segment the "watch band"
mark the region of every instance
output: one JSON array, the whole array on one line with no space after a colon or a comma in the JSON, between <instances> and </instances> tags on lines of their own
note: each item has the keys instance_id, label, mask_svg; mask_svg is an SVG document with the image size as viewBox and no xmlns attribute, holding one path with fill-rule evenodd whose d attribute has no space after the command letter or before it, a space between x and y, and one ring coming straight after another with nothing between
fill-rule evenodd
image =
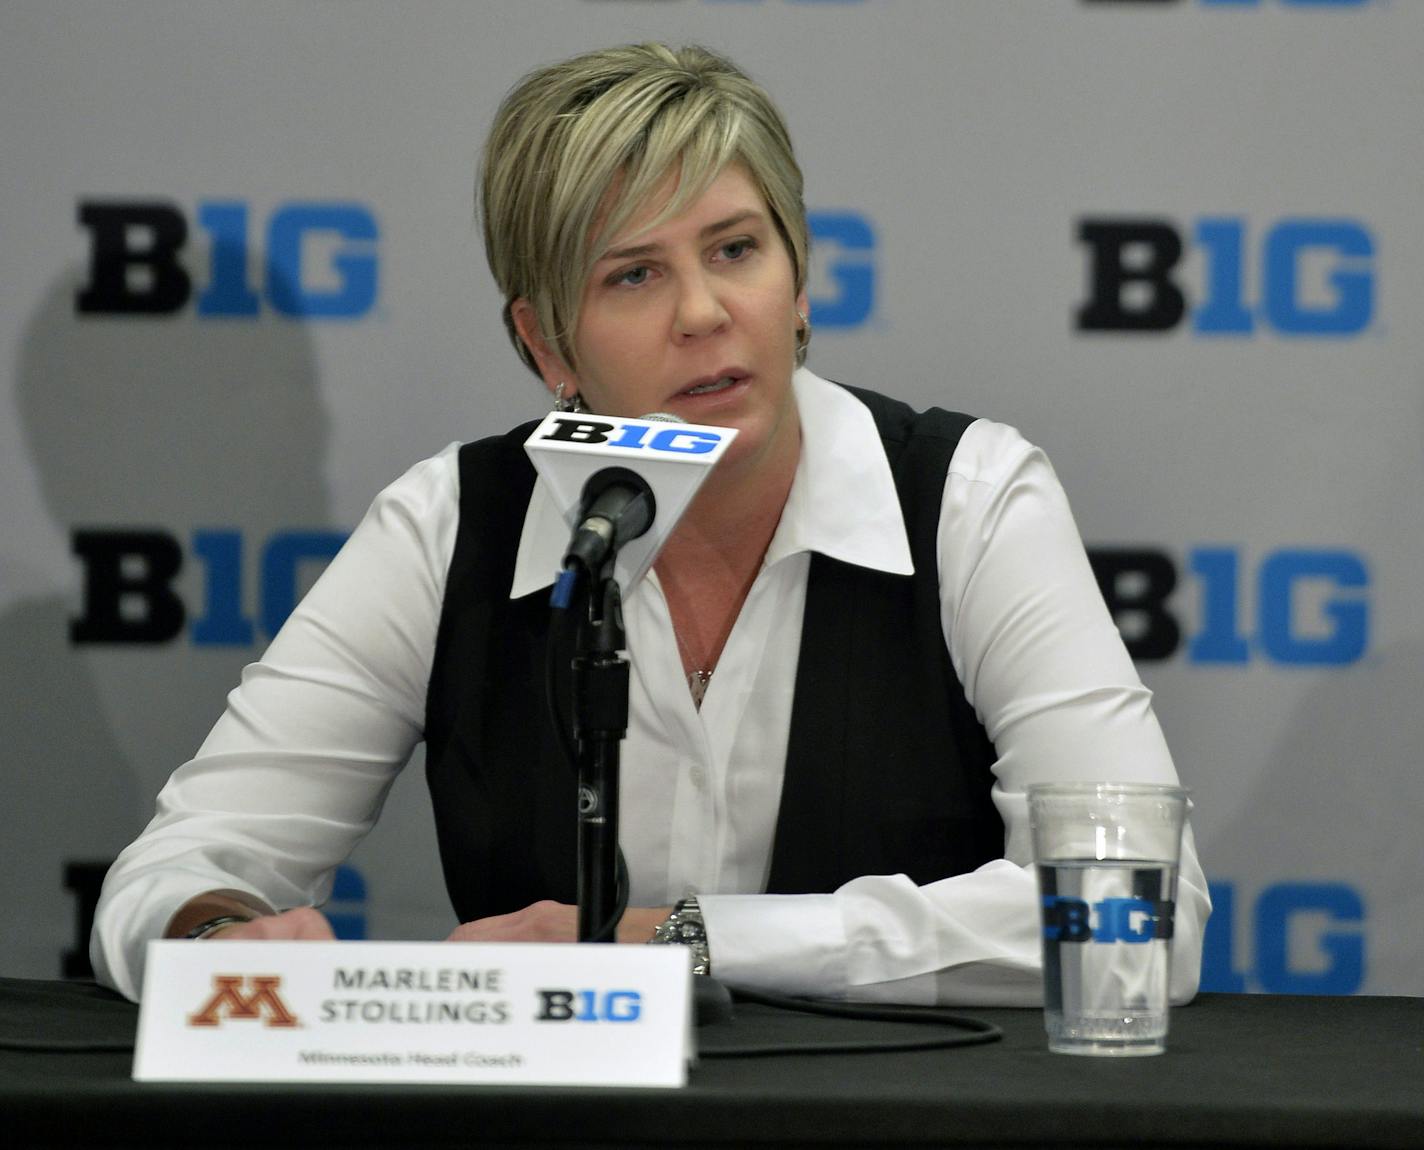
<instances>
[{"instance_id":1,"label":"watch band","mask_svg":"<svg viewBox=\"0 0 1424 1150\"><path fill-rule=\"evenodd\" d=\"M196 925L184 935L184 940L195 940L205 938L225 926L253 921L250 916L226 914L210 918Z\"/></svg>"},{"instance_id":2,"label":"watch band","mask_svg":"<svg viewBox=\"0 0 1424 1150\"><path fill-rule=\"evenodd\" d=\"M688 947L693 957L693 974L709 975L711 966L709 945L703 917L695 895L677 902L666 919L655 928L650 944L674 944Z\"/></svg>"}]
</instances>

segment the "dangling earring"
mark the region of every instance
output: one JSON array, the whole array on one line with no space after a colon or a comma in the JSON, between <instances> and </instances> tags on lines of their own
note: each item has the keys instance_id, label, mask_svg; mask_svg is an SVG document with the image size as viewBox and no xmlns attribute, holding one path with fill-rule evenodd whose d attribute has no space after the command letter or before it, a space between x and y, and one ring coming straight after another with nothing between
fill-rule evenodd
<instances>
[{"instance_id":1,"label":"dangling earring","mask_svg":"<svg viewBox=\"0 0 1424 1150\"><path fill-rule=\"evenodd\" d=\"M565 398L566 382L560 381L556 386L554 393L553 411L579 414L586 410L581 394L575 393L570 397Z\"/></svg>"},{"instance_id":2,"label":"dangling earring","mask_svg":"<svg viewBox=\"0 0 1424 1150\"><path fill-rule=\"evenodd\" d=\"M795 356L795 364L799 367L804 365L811 337L811 324L808 316L798 310L796 315L801 324L796 333Z\"/></svg>"}]
</instances>

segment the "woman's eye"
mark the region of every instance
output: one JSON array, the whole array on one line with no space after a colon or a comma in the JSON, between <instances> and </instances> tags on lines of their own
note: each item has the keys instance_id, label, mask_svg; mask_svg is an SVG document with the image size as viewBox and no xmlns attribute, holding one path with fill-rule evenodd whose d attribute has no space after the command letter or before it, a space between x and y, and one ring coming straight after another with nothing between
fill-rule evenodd
<instances>
[{"instance_id":1,"label":"woman's eye","mask_svg":"<svg viewBox=\"0 0 1424 1150\"><path fill-rule=\"evenodd\" d=\"M643 265L618 272L613 281L617 284L631 286L638 286L647 281L648 268Z\"/></svg>"},{"instance_id":2,"label":"woman's eye","mask_svg":"<svg viewBox=\"0 0 1424 1150\"><path fill-rule=\"evenodd\" d=\"M725 259L736 260L741 258L756 246L753 240L743 238L724 243L719 250Z\"/></svg>"}]
</instances>

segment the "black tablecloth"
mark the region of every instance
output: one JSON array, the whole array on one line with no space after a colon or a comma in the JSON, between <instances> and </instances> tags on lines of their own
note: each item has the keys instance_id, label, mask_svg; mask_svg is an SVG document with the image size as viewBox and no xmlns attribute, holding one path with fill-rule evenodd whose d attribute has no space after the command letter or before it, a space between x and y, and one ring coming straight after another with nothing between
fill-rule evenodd
<instances>
[{"instance_id":1,"label":"black tablecloth","mask_svg":"<svg viewBox=\"0 0 1424 1150\"><path fill-rule=\"evenodd\" d=\"M753 1004L739 1004L734 1021L701 1029L698 1040L705 1053L682 1091L439 1086L186 1085L134 1083L129 1076L137 1008L92 985L0 980L0 1141L19 1135L19 1144L241 1146L931 1146L935 1145L1424 1146L1424 998L1306 998L1209 995L1173 1014L1169 1052L1164 1056L1126 1059L1075 1058L1047 1053L1039 1011L998 1009L967 1012L1003 1028L1002 1042L956 1049L889 1053L716 1058L719 1049L765 1042L862 1039L895 1032L893 1025L817 1018Z\"/></svg>"}]
</instances>

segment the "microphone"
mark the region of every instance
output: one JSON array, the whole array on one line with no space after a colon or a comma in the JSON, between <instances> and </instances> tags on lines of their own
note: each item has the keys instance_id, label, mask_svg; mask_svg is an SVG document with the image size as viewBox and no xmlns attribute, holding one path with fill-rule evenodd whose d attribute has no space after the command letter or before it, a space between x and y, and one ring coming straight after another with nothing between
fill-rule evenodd
<instances>
[{"instance_id":1,"label":"microphone","mask_svg":"<svg viewBox=\"0 0 1424 1150\"><path fill-rule=\"evenodd\" d=\"M551 608L567 610L581 576L590 594L587 617L579 620L571 695L578 791L578 935L580 942L613 942L625 895L619 880L618 817L619 748L629 722L629 662L620 653L626 644L619 601L651 564L698 489L736 434L734 429L694 426L659 413L636 420L559 411L547 414L523 446L572 533L551 595ZM550 704L556 730L564 729L554 687L552 645L547 667Z\"/></svg>"},{"instance_id":2,"label":"microphone","mask_svg":"<svg viewBox=\"0 0 1424 1150\"><path fill-rule=\"evenodd\" d=\"M641 536L651 527L656 515L656 500L650 487L637 473L625 468L606 468L590 478L584 489L579 524L575 529L563 559L564 569L577 565L590 574L599 572L610 553L615 553L627 543Z\"/></svg>"},{"instance_id":3,"label":"microphone","mask_svg":"<svg viewBox=\"0 0 1424 1150\"><path fill-rule=\"evenodd\" d=\"M675 415L658 412L635 418L555 411L546 416L523 446L571 531L563 562L597 575L612 557L614 575L624 596L648 570L690 502L737 433L736 429L688 424Z\"/></svg>"}]
</instances>

